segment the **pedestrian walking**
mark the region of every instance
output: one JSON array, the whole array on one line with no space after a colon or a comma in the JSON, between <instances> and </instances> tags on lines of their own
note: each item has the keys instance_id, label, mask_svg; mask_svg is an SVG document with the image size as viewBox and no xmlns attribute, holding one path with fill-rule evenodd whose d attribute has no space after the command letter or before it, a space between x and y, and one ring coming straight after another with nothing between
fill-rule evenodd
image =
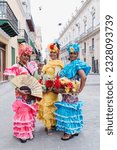
<instances>
[{"instance_id":1,"label":"pedestrian walking","mask_svg":"<svg viewBox=\"0 0 117 150\"><path fill-rule=\"evenodd\" d=\"M80 133L81 129L83 126L83 117L82 108L83 102L78 99L78 95L83 89L85 85L86 79L86 77L90 71L90 67L91 68L89 65L82 61L78 58L79 50L79 44L75 43L74 43L67 45L67 47L66 48L69 54L70 63L63 68L60 72L60 78L65 77L71 80L79 80L80 84L78 91L74 93L62 93L62 101L59 101L55 103L55 105L57 108L57 110L55 112L57 122L56 127L56 129L64 132L64 134L62 138L60 139L64 140L68 140L77 135Z\"/></svg>"}]
</instances>

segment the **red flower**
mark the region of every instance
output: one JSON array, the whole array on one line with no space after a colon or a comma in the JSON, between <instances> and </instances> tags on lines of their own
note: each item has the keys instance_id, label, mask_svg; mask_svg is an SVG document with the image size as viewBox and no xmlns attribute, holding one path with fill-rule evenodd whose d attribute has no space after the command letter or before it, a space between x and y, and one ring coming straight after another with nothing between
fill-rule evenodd
<instances>
[{"instance_id":1,"label":"red flower","mask_svg":"<svg viewBox=\"0 0 117 150\"><path fill-rule=\"evenodd\" d=\"M42 84L42 79L41 79L37 81L40 82L38 83Z\"/></svg>"},{"instance_id":2,"label":"red flower","mask_svg":"<svg viewBox=\"0 0 117 150\"><path fill-rule=\"evenodd\" d=\"M61 88L61 83L59 79L56 79L54 82L54 87L58 89L59 88Z\"/></svg>"},{"instance_id":3,"label":"red flower","mask_svg":"<svg viewBox=\"0 0 117 150\"><path fill-rule=\"evenodd\" d=\"M49 88L53 86L53 81L51 80L47 80L45 84L47 88Z\"/></svg>"},{"instance_id":4,"label":"red flower","mask_svg":"<svg viewBox=\"0 0 117 150\"><path fill-rule=\"evenodd\" d=\"M67 84L67 88L68 86L71 90L73 88L73 84L70 82L68 82Z\"/></svg>"},{"instance_id":5,"label":"red flower","mask_svg":"<svg viewBox=\"0 0 117 150\"><path fill-rule=\"evenodd\" d=\"M52 45L54 44L50 45L50 49L54 49L54 45Z\"/></svg>"}]
</instances>

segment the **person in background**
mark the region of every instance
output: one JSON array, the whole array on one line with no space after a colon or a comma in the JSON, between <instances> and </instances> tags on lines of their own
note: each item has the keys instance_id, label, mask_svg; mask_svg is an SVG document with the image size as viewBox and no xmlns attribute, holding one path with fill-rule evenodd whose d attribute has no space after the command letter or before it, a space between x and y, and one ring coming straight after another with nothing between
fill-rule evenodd
<instances>
[{"instance_id":1,"label":"person in background","mask_svg":"<svg viewBox=\"0 0 117 150\"><path fill-rule=\"evenodd\" d=\"M46 90L43 91L43 96L41 102L40 100L39 106L38 119L43 121L43 122L45 126L45 131L46 131L48 135L52 135L52 132L55 127L56 124L54 112L56 108L55 108L54 104L57 100L58 102L58 93L55 93L57 92L51 90L51 86L50 89ZM46 79L51 79L49 80L56 78L56 77L60 71L63 67L63 63L62 62L59 58L59 52L60 48L58 43L52 43L48 45L49 55L51 60L45 65L44 65L42 70L43 74L43 79L42 83L45 87L46 89L46 87L45 83Z\"/></svg>"},{"instance_id":2,"label":"person in background","mask_svg":"<svg viewBox=\"0 0 117 150\"><path fill-rule=\"evenodd\" d=\"M78 58L79 50L79 44L75 43L74 43L67 45L67 47L66 48L69 54L69 57L70 63L65 66L60 72L60 78L65 77L71 80L78 80L80 83L78 91L73 94L63 92L62 95L62 101L59 101L55 103L55 105L57 109L54 114L56 115L56 119L57 121L56 126L56 130L63 131L64 133L63 137L60 139L64 140L68 140L77 135L80 133L81 129L83 126L83 120L82 107L83 103L78 98L78 94L80 94L84 88L85 87L86 77L90 71L90 69L91 67L86 63L80 60L80 58Z\"/></svg>"}]
</instances>

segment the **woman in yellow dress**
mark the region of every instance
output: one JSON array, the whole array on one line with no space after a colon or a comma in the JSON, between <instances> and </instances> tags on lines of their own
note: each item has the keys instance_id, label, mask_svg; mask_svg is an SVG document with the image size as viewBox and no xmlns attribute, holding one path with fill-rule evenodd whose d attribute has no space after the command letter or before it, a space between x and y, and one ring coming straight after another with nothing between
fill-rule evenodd
<instances>
[{"instance_id":1,"label":"woman in yellow dress","mask_svg":"<svg viewBox=\"0 0 117 150\"><path fill-rule=\"evenodd\" d=\"M55 108L54 103L58 101L58 93L55 92L50 90L50 91L48 90L44 92L43 93L43 97L39 104L39 110L37 118L40 120L42 120L45 126L45 131L46 131L48 135L52 135L52 130L55 126L56 124L54 112L56 110L56 106ZM51 59L46 65L45 64L42 70L43 73L43 83L45 82L44 80L49 79L54 79L63 67L63 64L61 60L59 60L59 44L57 43L53 43L48 45L49 55Z\"/></svg>"}]
</instances>

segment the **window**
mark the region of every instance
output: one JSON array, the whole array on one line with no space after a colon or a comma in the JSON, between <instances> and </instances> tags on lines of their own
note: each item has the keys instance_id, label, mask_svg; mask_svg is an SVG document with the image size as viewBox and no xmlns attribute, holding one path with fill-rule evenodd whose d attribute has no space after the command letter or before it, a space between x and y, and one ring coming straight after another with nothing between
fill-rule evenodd
<instances>
[{"instance_id":1,"label":"window","mask_svg":"<svg viewBox=\"0 0 117 150\"><path fill-rule=\"evenodd\" d=\"M15 64L15 48L12 47L11 49L11 53L13 54L11 54L12 58L12 65Z\"/></svg>"},{"instance_id":2,"label":"window","mask_svg":"<svg viewBox=\"0 0 117 150\"><path fill-rule=\"evenodd\" d=\"M87 25L85 21L84 23L84 33L86 33L87 29Z\"/></svg>"},{"instance_id":3,"label":"window","mask_svg":"<svg viewBox=\"0 0 117 150\"><path fill-rule=\"evenodd\" d=\"M77 30L77 36L80 36L80 24L78 23L76 24Z\"/></svg>"},{"instance_id":4,"label":"window","mask_svg":"<svg viewBox=\"0 0 117 150\"><path fill-rule=\"evenodd\" d=\"M95 27L95 11L92 15L92 27Z\"/></svg>"},{"instance_id":5,"label":"window","mask_svg":"<svg viewBox=\"0 0 117 150\"><path fill-rule=\"evenodd\" d=\"M94 38L92 38L92 50L94 50Z\"/></svg>"},{"instance_id":6,"label":"window","mask_svg":"<svg viewBox=\"0 0 117 150\"><path fill-rule=\"evenodd\" d=\"M78 26L78 36L80 36L80 26Z\"/></svg>"},{"instance_id":7,"label":"window","mask_svg":"<svg viewBox=\"0 0 117 150\"><path fill-rule=\"evenodd\" d=\"M84 42L84 53L86 53L86 42Z\"/></svg>"},{"instance_id":8,"label":"window","mask_svg":"<svg viewBox=\"0 0 117 150\"><path fill-rule=\"evenodd\" d=\"M75 37L75 29L73 29L73 40Z\"/></svg>"},{"instance_id":9,"label":"window","mask_svg":"<svg viewBox=\"0 0 117 150\"><path fill-rule=\"evenodd\" d=\"M93 6L91 10L92 20L92 27L95 27L95 8Z\"/></svg>"}]
</instances>

